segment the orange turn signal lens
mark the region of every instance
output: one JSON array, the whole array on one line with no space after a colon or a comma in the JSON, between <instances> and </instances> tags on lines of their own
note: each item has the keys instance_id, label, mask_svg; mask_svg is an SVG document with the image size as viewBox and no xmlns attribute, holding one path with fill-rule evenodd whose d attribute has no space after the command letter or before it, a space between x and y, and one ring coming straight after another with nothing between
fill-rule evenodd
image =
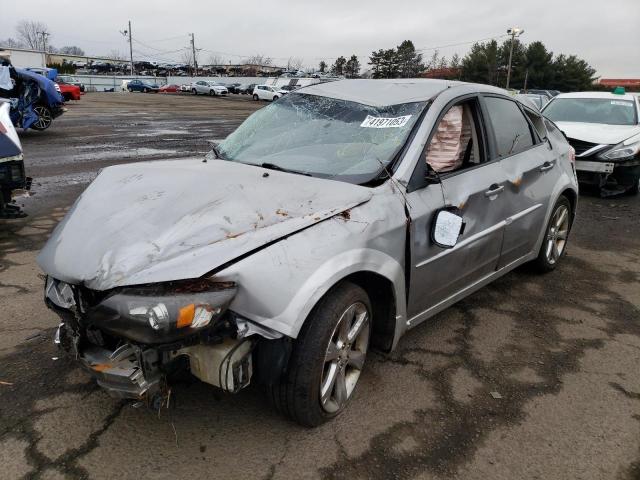
<instances>
[{"instance_id":1,"label":"orange turn signal lens","mask_svg":"<svg viewBox=\"0 0 640 480\"><path fill-rule=\"evenodd\" d=\"M182 328L190 326L192 324L195 312L195 304L191 304L184 307L180 308L177 321L177 328Z\"/></svg>"}]
</instances>

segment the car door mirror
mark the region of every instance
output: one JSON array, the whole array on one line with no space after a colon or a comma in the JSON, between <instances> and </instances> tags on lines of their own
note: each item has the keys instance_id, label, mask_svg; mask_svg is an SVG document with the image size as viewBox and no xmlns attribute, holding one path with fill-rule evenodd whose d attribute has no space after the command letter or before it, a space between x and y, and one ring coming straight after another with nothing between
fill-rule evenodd
<instances>
[{"instance_id":1,"label":"car door mirror","mask_svg":"<svg viewBox=\"0 0 640 480\"><path fill-rule=\"evenodd\" d=\"M464 222L462 216L459 214L457 209L446 208L438 211L435 217L432 228L431 237L433 242L440 247L445 248L453 248L457 243L459 237L462 233L464 228Z\"/></svg>"}]
</instances>

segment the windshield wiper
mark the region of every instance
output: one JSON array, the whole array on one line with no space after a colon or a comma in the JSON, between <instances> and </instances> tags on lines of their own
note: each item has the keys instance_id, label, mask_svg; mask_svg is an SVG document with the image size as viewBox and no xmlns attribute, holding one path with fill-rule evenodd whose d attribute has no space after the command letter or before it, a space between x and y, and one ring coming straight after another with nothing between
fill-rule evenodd
<instances>
[{"instance_id":1,"label":"windshield wiper","mask_svg":"<svg viewBox=\"0 0 640 480\"><path fill-rule=\"evenodd\" d=\"M271 163L266 162L268 163L264 163L260 164L261 167L273 170L303 175L308 176L312 176L310 173L298 171L296 170L284 168L278 165Z\"/></svg>"},{"instance_id":2,"label":"windshield wiper","mask_svg":"<svg viewBox=\"0 0 640 480\"><path fill-rule=\"evenodd\" d=\"M225 159L222 153L221 153L217 144L212 144L212 150L218 159Z\"/></svg>"}]
</instances>

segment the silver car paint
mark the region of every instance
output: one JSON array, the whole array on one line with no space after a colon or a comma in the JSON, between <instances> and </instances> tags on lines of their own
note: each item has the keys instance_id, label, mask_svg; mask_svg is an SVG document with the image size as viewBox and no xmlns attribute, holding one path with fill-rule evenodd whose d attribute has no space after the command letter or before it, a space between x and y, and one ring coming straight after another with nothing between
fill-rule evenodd
<instances>
[{"instance_id":1,"label":"silver car paint","mask_svg":"<svg viewBox=\"0 0 640 480\"><path fill-rule=\"evenodd\" d=\"M238 163L215 160L204 163L200 160L164 161L114 166L104 169L79 198L60 224L56 228L38 258L39 265L46 273L60 280L98 290L105 290L120 286L161 282L198 277L248 252L369 200L372 194L369 189L341 182L292 175Z\"/></svg>"},{"instance_id":2,"label":"silver car paint","mask_svg":"<svg viewBox=\"0 0 640 480\"><path fill-rule=\"evenodd\" d=\"M478 167L476 175L443 184L431 184L420 191L407 194L406 187L443 106L460 96L480 92L507 95L503 90L477 85L422 80L415 82L429 94L418 99L414 89L389 90L389 98L377 99L383 105L393 101L424 100L433 97L433 101L393 178L375 189L344 184L343 198L335 199L333 181L312 179L332 185L317 190L325 193L322 215L302 211L295 229L278 224L269 239L285 238L242 258L216 274L217 279L238 281L239 291L230 308L249 319L292 337L296 337L307 315L320 298L334 285L349 274L364 271L374 273L388 279L393 286L396 305L395 345L403 332L520 264L535 257L543 239L544 229L558 196L568 189L577 193L577 183L569 159L569 147L560 134L549 134L549 144L557 165L550 171L543 192L537 187L523 189L528 201L514 208L503 202L489 222L477 228L477 239L495 239L520 217L527 219L516 232L535 224L539 230L528 231L529 242L524 246L513 244L523 255L504 266L495 251L478 253L484 256L483 264L464 279L465 272L452 271L444 261L442 270L431 269L420 275L433 284L442 273L453 279L450 287L430 302L408 306L404 270L409 267L414 277L421 262L429 263L461 255L455 266L463 262L466 247L477 244L465 237L450 251L429 244L429 220L435 211L445 205L463 206L479 192L497 181L519 187L526 172L501 166L498 162ZM259 232L247 232L247 248L238 250L229 242L222 242L225 246L211 255L191 258L190 254L166 258L160 253L154 256L152 266L146 267L146 256L153 246L150 239L140 252L124 257L119 269L104 269L97 282L94 270L87 275L69 274L68 269L75 269L74 249L62 246L85 227L79 222L68 220L81 212L81 199L56 232L39 257L40 264L45 272L54 276L62 274L70 281L75 279L103 288L113 285L124 285L161 278L197 277L223 263L216 257L223 253L225 259L231 260L266 242ZM281 179L283 191L274 193L283 202L304 198L305 192L301 185L307 178L283 173ZM420 257L414 254L405 266L405 243L408 223L407 210L411 218L411 248L422 245L425 249ZM126 202L110 210L115 219L123 215L131 223L157 206L150 202L134 216L124 213ZM338 97L339 82L334 82L329 93L318 87L305 87L301 93L326 94ZM410 285L409 301L431 292L420 289L420 281ZM104 257L105 252L86 247L86 259ZM203 227L195 221L189 224L190 233L198 237ZM359 98L371 97L366 83L359 83ZM534 169L545 156L536 154L536 158L526 160ZM100 183L99 178L87 191L106 188L108 182ZM93 231L84 233L85 240L100 229L101 222L93 222ZM194 209L200 208L205 201L193 195ZM129 273L127 264L130 260L137 266ZM144 173L149 166L137 165L138 172ZM172 250L171 238L164 237L167 242L165 248ZM188 182L181 184L186 195L190 190ZM176 217L171 206L167 205L167 214ZM261 175L263 171L254 167L245 167ZM234 202L230 191L224 202ZM140 275L139 271L151 271L152 275ZM90 220L90 214L85 212L84 219ZM202 188L191 188L196 192L202 192ZM58 251L63 248L66 253L61 256Z\"/></svg>"}]
</instances>

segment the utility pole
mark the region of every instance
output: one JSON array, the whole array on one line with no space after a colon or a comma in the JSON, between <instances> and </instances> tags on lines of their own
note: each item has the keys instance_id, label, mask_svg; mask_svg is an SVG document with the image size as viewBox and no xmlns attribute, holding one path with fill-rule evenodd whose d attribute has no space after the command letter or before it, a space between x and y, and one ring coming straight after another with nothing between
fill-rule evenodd
<instances>
[{"instance_id":1,"label":"utility pole","mask_svg":"<svg viewBox=\"0 0 640 480\"><path fill-rule=\"evenodd\" d=\"M195 69L194 76L197 76L198 67L196 55L196 50L195 46L194 33L191 33L191 41L193 60L194 67Z\"/></svg>"},{"instance_id":2,"label":"utility pole","mask_svg":"<svg viewBox=\"0 0 640 480\"><path fill-rule=\"evenodd\" d=\"M44 31L35 32L40 35L42 40L42 48L44 53L45 59L45 66L48 64L46 39L49 34L48 32Z\"/></svg>"},{"instance_id":3,"label":"utility pole","mask_svg":"<svg viewBox=\"0 0 640 480\"><path fill-rule=\"evenodd\" d=\"M130 56L130 72L133 77L134 73L133 59L132 48L132 37L131 22L129 19L128 25L129 29L128 30L129 36Z\"/></svg>"},{"instance_id":4,"label":"utility pole","mask_svg":"<svg viewBox=\"0 0 640 480\"><path fill-rule=\"evenodd\" d=\"M506 85L505 89L509 89L511 75L512 63L512 57L515 39L517 35L518 37L524 33L524 30L517 27L513 27L507 30L507 34L511 35L511 41L509 58Z\"/></svg>"},{"instance_id":5,"label":"utility pole","mask_svg":"<svg viewBox=\"0 0 640 480\"><path fill-rule=\"evenodd\" d=\"M128 30L120 31L120 32L123 36L128 37L129 44L130 50L130 73L132 77L134 74L133 58L132 47L132 39L131 22L129 19L128 24Z\"/></svg>"}]
</instances>

